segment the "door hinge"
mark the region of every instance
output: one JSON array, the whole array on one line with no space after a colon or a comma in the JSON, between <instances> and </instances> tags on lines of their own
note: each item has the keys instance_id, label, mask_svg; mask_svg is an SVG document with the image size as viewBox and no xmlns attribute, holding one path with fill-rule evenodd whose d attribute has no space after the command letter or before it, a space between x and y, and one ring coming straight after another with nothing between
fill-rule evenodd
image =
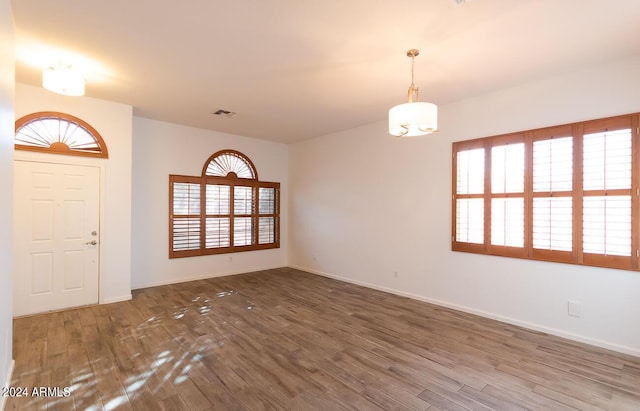
<instances>
[{"instance_id":1,"label":"door hinge","mask_svg":"<svg viewBox=\"0 0 640 411\"><path fill-rule=\"evenodd\" d=\"M640 250L637 249L636 252L636 257L640 257Z\"/></svg>"}]
</instances>

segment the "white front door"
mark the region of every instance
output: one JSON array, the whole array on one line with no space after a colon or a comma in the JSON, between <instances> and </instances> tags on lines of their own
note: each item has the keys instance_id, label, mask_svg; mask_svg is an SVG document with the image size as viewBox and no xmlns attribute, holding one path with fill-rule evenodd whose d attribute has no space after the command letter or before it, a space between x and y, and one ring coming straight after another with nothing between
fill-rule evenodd
<instances>
[{"instance_id":1,"label":"white front door","mask_svg":"<svg viewBox=\"0 0 640 411\"><path fill-rule=\"evenodd\" d=\"M98 303L99 235L99 205L100 169L96 167L23 161L16 160L14 170L14 316L19 316L90 304Z\"/></svg>"}]
</instances>

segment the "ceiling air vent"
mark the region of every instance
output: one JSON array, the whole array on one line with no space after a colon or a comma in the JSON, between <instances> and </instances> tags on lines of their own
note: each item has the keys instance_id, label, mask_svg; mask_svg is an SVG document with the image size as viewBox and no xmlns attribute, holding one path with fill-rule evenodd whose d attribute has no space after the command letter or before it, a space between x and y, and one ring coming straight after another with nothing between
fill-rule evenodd
<instances>
[{"instance_id":1,"label":"ceiling air vent","mask_svg":"<svg viewBox=\"0 0 640 411\"><path fill-rule=\"evenodd\" d=\"M221 117L231 118L235 116L238 113L227 110L221 109L215 110L217 111L212 112L213 115Z\"/></svg>"}]
</instances>

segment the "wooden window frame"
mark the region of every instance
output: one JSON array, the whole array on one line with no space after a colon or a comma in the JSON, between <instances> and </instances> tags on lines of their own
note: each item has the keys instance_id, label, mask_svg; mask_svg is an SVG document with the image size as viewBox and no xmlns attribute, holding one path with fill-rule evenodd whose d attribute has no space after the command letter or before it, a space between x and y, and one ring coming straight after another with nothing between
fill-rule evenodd
<instances>
[{"instance_id":1,"label":"wooden window frame","mask_svg":"<svg viewBox=\"0 0 640 411\"><path fill-rule=\"evenodd\" d=\"M524 136L520 134L511 134L498 137L492 140L485 141L485 191L484 198L485 199L484 208L485 217L484 222L484 241L487 246L488 253L502 255L517 257L523 257L523 248L505 245L496 245L491 243L491 234L492 228L490 224L491 218L487 216L492 212L492 200L496 199L523 198L523 202L527 197L526 184L523 184L523 193L513 193L509 192L501 193L494 193L491 174L486 172L486 170L492 170L492 147L508 146L510 144L517 144L524 143ZM524 243L526 243L527 235L527 227L525 223L524 228Z\"/></svg>"},{"instance_id":2,"label":"wooden window frame","mask_svg":"<svg viewBox=\"0 0 640 411\"><path fill-rule=\"evenodd\" d=\"M605 118L520 132L456 142L452 143L452 185L451 250L456 251L556 262L629 270L640 270L640 161L638 150L640 146L640 112L626 115ZM525 145L524 176L524 247L495 246L491 244L491 198L509 197L509 194L491 194L491 148L512 141L523 141ZM591 195L627 195L631 195L631 255L627 256L596 254L583 252L583 199ZM583 191L583 137L587 134L625 128L631 128L631 185L630 189L598 190L587 192ZM572 191L543 193L534 192L533 181L533 141L548 139L556 135L566 136L568 132L573 139L573 151ZM533 248L533 198L538 197L552 197L555 195L572 197L572 250L566 251ZM457 199L482 198L484 202L484 240L482 244L459 241L456 238ZM483 147L485 156L484 167L484 194L457 194L458 153Z\"/></svg>"},{"instance_id":3,"label":"wooden window frame","mask_svg":"<svg viewBox=\"0 0 640 411\"><path fill-rule=\"evenodd\" d=\"M169 175L169 258L174 258L231 253L278 248L280 247L280 183L258 181L257 172L252 162L243 154L234 150L222 150L209 157L203 167L201 176ZM191 183L200 185L200 211L198 215L188 216L174 216L174 183ZM182 250L174 250L174 233L173 224L174 220L185 217L200 219L200 245L198 249ZM240 178L234 171L229 171L226 176L213 175L206 175L209 163L218 157L228 155L242 159L252 171L254 178ZM207 247L206 224L208 218L228 218L229 224L229 246L217 247ZM229 187L228 213L218 214L207 214L207 187L212 185ZM235 218L250 218L252 227L250 244L244 245L234 245L235 235ZM248 187L252 189L251 213L235 213L235 193L236 187ZM259 222L261 217L274 218L273 242L259 244ZM260 188L275 189L274 196L273 213L260 213Z\"/></svg>"},{"instance_id":4,"label":"wooden window frame","mask_svg":"<svg viewBox=\"0 0 640 411\"><path fill-rule=\"evenodd\" d=\"M34 146L17 143L14 144L14 149L19 150L76 156L100 158L108 158L108 151L106 143L98 131L88 123L81 119L72 115L60 112L47 111L33 113L22 117L15 121L15 130L16 136L23 127L27 126L31 123L48 119L55 119L74 124L85 130L94 140L99 149L93 151L73 149L61 142L55 142L47 147L39 146Z\"/></svg>"},{"instance_id":5,"label":"wooden window frame","mask_svg":"<svg viewBox=\"0 0 640 411\"><path fill-rule=\"evenodd\" d=\"M580 219L581 214L576 209L576 197L582 182L581 175L581 161L577 162L577 159L581 159L581 146L578 131L573 124L549 127L542 129L533 130L527 133L527 141L526 162L529 173L529 188L528 193L531 199L527 204L529 218L525 218L526 224L530 231L530 239L527 257L538 260L547 261L569 263L576 261L576 244L580 244L576 236L577 232L581 230L581 223L578 227L575 222ZM558 250L551 250L534 248L533 241L533 201L537 198L559 198L565 198L569 197L572 199L573 213L572 236L572 251ZM559 191L551 190L547 192L538 192L534 190L533 183L533 146L536 142L551 140L565 137L572 137L572 154L573 168L572 191Z\"/></svg>"}]
</instances>

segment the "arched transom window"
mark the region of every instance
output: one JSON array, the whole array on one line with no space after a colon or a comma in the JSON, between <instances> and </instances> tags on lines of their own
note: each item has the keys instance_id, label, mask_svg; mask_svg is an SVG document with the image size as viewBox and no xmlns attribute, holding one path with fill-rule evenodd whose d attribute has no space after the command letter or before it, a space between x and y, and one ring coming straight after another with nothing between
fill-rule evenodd
<instances>
[{"instance_id":1,"label":"arched transom window","mask_svg":"<svg viewBox=\"0 0 640 411\"><path fill-rule=\"evenodd\" d=\"M279 247L279 183L259 181L255 167L248 157L236 150L223 150L214 154L204 163L200 177L170 175L169 256L173 258L254 250Z\"/></svg>"},{"instance_id":2,"label":"arched transom window","mask_svg":"<svg viewBox=\"0 0 640 411\"><path fill-rule=\"evenodd\" d=\"M56 112L39 112L22 117L16 121L15 149L60 154L92 157L107 158L108 154L106 144L98 132L90 125L79 118L68 114Z\"/></svg>"},{"instance_id":3,"label":"arched transom window","mask_svg":"<svg viewBox=\"0 0 640 411\"><path fill-rule=\"evenodd\" d=\"M226 177L231 173L239 178L257 179L257 173L253 164L244 154L234 150L223 150L212 155L205 164L203 171L203 175L222 177Z\"/></svg>"}]
</instances>

